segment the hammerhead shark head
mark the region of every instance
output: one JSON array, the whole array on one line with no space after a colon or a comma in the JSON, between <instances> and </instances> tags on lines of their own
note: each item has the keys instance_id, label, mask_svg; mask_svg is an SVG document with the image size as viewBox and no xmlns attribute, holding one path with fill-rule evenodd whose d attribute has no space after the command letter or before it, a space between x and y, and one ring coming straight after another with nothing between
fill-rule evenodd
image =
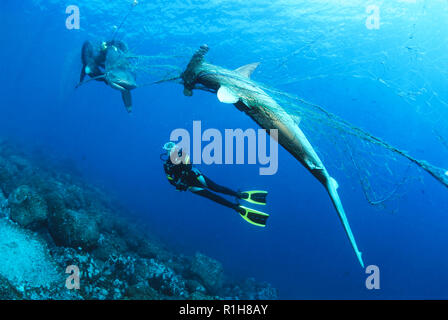
<instances>
[{"instance_id":1,"label":"hammerhead shark head","mask_svg":"<svg viewBox=\"0 0 448 320\"><path fill-rule=\"evenodd\" d=\"M184 87L184 94L191 97L195 88L216 93L220 102L234 104L238 109L244 112L265 130L278 129L278 142L306 168L326 189L337 212L359 262L364 269L364 264L361 253L358 248L343 207L337 191L338 185L335 179L330 176L324 165L308 140L293 118L271 97L249 78L259 63L253 63L234 70L230 70L205 62L204 57L209 49L207 45L203 45L193 56L186 69L181 75Z\"/></svg>"},{"instance_id":2,"label":"hammerhead shark head","mask_svg":"<svg viewBox=\"0 0 448 320\"><path fill-rule=\"evenodd\" d=\"M81 57L83 65L80 78L80 82L76 87L93 80L104 82L112 88L121 92L123 101L127 111L130 113L132 110L132 100L131 91L137 87L135 76L127 55L127 47L122 41L116 40L103 42L100 48L95 48L88 40L83 44ZM91 79L83 82L87 74Z\"/></svg>"}]
</instances>

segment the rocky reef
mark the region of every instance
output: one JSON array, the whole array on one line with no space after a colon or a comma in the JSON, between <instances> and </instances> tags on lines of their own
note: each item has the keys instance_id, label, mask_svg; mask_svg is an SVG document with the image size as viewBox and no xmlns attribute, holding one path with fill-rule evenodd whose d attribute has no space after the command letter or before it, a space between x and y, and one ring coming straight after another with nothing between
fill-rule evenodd
<instances>
[{"instance_id":1,"label":"rocky reef","mask_svg":"<svg viewBox=\"0 0 448 320\"><path fill-rule=\"evenodd\" d=\"M237 299L277 299L277 290L267 283L261 283L251 279L237 281L226 276L222 265L219 261L198 252L193 256L186 256L168 248L138 224L127 218L126 210L104 191L85 182L75 173L50 161L22 151L1 139L0 144L0 299ZM79 272L79 288L70 285L77 281L70 266L74 266Z\"/></svg>"}]
</instances>

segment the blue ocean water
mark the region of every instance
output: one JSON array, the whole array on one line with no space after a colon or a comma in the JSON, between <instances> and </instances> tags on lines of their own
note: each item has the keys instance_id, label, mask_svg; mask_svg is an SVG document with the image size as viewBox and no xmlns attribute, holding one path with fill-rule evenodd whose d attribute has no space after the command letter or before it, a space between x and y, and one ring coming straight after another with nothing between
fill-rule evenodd
<instances>
[{"instance_id":1,"label":"blue ocean water","mask_svg":"<svg viewBox=\"0 0 448 320\"><path fill-rule=\"evenodd\" d=\"M200 251L222 262L227 272L238 278L251 277L272 283L283 299L397 299L414 298L439 299L448 297L447 216L447 189L424 172L407 183L391 206L382 210L369 205L353 172L337 171L334 175L339 182L341 198L366 265L377 265L381 271L381 290L368 290L365 285L367 275L357 262L325 189L291 156L280 147L278 174L260 177L257 165L200 166L202 171L219 183L237 189L269 189L269 203L265 210L272 214L266 229L252 227L228 209L186 192L180 193L167 183L159 156L171 131L177 128L191 129L193 121L200 120L204 128L258 128L251 119L231 105L222 104L209 92L196 92L192 98L185 97L179 84L167 83L139 88L134 91L134 112L130 115L124 110L119 93L101 83L92 82L75 90L81 68L80 49L85 40L108 39L129 10L132 1L18 1L6 0L0 4L1 66L0 94L1 100L0 135L73 161L86 179L105 186L139 217L145 220L160 237L178 251L189 254ZM204 42L210 46L209 61L232 69L256 61L263 62L253 75L255 80L321 105L341 117L408 151L416 157L447 169L448 150L435 135L448 138L447 116L448 112L448 1L240 1L150 1L140 0L118 33L134 52L145 55L169 55L179 68L183 68L194 51ZM80 7L81 30L68 30L65 24L67 5ZM380 28L372 30L366 27L368 4L380 8ZM333 135L321 149L342 148L343 142ZM398 157L393 169L410 165L406 159ZM306 132L312 142L312 132Z\"/></svg>"}]
</instances>

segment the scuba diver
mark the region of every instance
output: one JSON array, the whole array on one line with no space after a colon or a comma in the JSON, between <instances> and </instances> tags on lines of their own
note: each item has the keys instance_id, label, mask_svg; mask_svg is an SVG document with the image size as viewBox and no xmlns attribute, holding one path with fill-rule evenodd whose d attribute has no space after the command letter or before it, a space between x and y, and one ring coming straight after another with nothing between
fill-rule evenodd
<instances>
[{"instance_id":1,"label":"scuba diver","mask_svg":"<svg viewBox=\"0 0 448 320\"><path fill-rule=\"evenodd\" d=\"M76 88L85 83L91 80L100 81L121 92L123 101L128 112L132 112L132 97L130 91L138 86L136 84L135 74L127 56L128 50L127 46L122 40L111 40L103 42L99 45L94 46L90 41L85 41L83 45L81 54L82 66L80 77L80 81ZM91 79L87 81L83 82L87 74Z\"/></svg>"},{"instance_id":2,"label":"scuba diver","mask_svg":"<svg viewBox=\"0 0 448 320\"><path fill-rule=\"evenodd\" d=\"M250 203L261 205L265 205L268 192L259 190L238 192L217 184L204 175L196 168L194 168L190 162L189 155L183 153L181 149L173 142L168 142L162 148L166 151L161 154L161 158L164 162L164 169L169 182L180 191L190 191L196 194L209 199L217 203L232 209L239 213L244 220L256 226L265 227L269 214L240 205L238 200L244 200ZM238 201L232 202L216 194L219 193L235 197Z\"/></svg>"}]
</instances>

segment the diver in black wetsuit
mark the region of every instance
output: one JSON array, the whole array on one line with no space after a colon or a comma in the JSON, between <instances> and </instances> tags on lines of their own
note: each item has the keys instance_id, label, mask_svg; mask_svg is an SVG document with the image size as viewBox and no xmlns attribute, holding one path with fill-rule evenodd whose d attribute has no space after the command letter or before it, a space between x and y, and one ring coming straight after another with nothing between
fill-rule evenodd
<instances>
[{"instance_id":1,"label":"diver in black wetsuit","mask_svg":"<svg viewBox=\"0 0 448 320\"><path fill-rule=\"evenodd\" d=\"M127 57L128 49L126 44L120 40L110 40L94 46L90 41L85 41L83 45L81 54L82 66L79 83L76 87L82 85L87 74L93 80L104 82L111 87L118 90L122 93L122 98L128 112L132 112L132 99L130 91L137 87L135 78L135 74Z\"/></svg>"},{"instance_id":2,"label":"diver in black wetsuit","mask_svg":"<svg viewBox=\"0 0 448 320\"><path fill-rule=\"evenodd\" d=\"M249 208L242 206L237 202L232 202L216 194L220 193L234 197L239 200L244 200L256 204L265 205L266 201L267 191L251 191L237 192L217 184L201 173L198 169L193 167L189 159L189 155L185 154L172 142L168 142L163 146L166 153L162 154L161 158L164 162L164 169L170 183L180 191L189 191L209 199L215 202L235 210L248 222L254 225L262 227L266 226L266 222L269 215L265 213Z\"/></svg>"}]
</instances>

